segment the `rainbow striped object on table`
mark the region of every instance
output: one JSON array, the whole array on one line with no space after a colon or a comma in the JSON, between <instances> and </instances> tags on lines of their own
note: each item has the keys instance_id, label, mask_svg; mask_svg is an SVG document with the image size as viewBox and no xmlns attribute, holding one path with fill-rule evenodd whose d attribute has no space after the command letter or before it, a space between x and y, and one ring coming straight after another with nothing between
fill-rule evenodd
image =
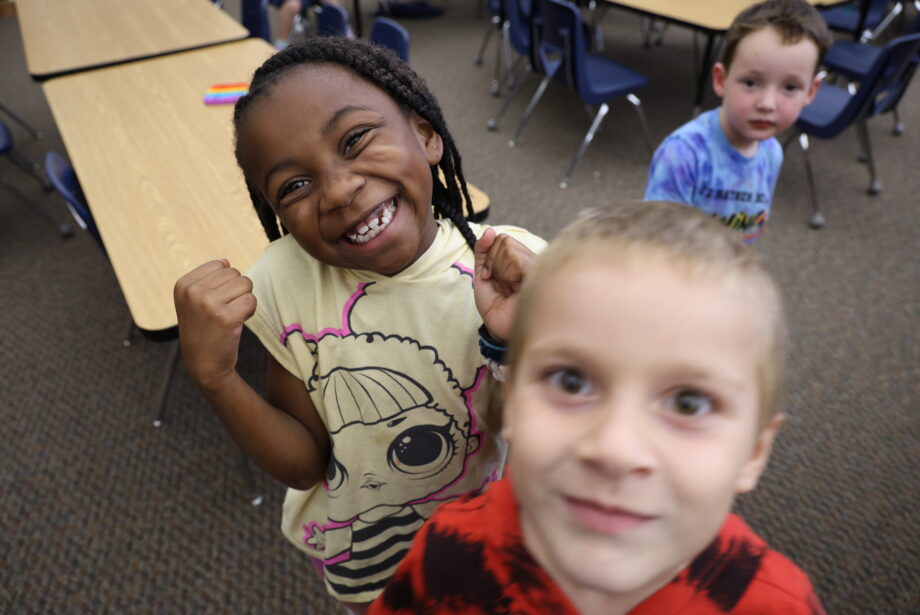
<instances>
[{"instance_id":1,"label":"rainbow striped object on table","mask_svg":"<svg viewBox=\"0 0 920 615\"><path fill-rule=\"evenodd\" d=\"M217 84L208 88L204 98L204 103L208 105L217 104L230 104L235 102L248 92L249 83L233 83L231 84Z\"/></svg>"}]
</instances>

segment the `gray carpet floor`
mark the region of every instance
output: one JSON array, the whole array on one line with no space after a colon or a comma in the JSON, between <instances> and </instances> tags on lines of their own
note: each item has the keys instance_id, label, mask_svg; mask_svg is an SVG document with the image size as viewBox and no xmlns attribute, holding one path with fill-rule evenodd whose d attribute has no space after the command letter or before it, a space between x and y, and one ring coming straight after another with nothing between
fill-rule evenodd
<instances>
[{"instance_id":1,"label":"gray carpet floor","mask_svg":"<svg viewBox=\"0 0 920 615\"><path fill-rule=\"evenodd\" d=\"M153 429L153 404L170 346L138 336L129 348L121 346L129 315L109 263L85 232L65 241L12 195L0 192L0 613L335 613L304 558L279 534L282 486L255 469L256 488L267 497L262 507L252 507L238 452L180 366L167 396L169 424ZM891 118L877 118L869 125L884 191L867 197L868 172L856 161L857 137L851 129L832 142L815 142L812 157L828 226L819 232L807 228L808 202L800 151L789 148L774 203L774 216L758 245L784 286L795 337L784 404L790 416L759 489L738 501L737 508L756 530L808 571L831 614L920 614L920 275L920 161L920 85L914 83L900 106L907 134L891 136ZM485 67L472 64L488 22L472 3L450 0L443 18L405 23L412 37L412 64L438 96L464 158L467 178L492 196L490 222L518 224L549 238L587 204L642 197L649 156L630 105L618 100L564 192L556 184L589 124L579 100L560 86L552 86L514 150L505 144L536 82L533 77L494 134L484 127L501 102L489 94L491 47ZM643 49L637 16L612 9L604 20L607 54L651 77L652 85L640 92L655 143L690 117L693 85L692 35L672 26L659 47ZM50 149L66 154L41 89L27 74L16 18L0 19L0 100L44 133L37 141L6 117L21 152L37 161ZM0 175L64 222L68 217L62 201L1 160ZM247 335L241 351L241 371L258 387L265 357L259 345ZM238 0L226 2L227 11L239 16Z\"/></svg>"}]
</instances>

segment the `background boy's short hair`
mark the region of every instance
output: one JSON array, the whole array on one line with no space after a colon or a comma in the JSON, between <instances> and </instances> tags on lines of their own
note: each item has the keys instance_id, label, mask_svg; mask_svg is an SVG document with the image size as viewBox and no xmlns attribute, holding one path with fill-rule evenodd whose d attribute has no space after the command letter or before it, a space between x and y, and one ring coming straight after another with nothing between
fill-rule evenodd
<instances>
[{"instance_id":1,"label":"background boy's short hair","mask_svg":"<svg viewBox=\"0 0 920 615\"><path fill-rule=\"evenodd\" d=\"M827 49L833 43L833 38L825 20L811 4L805 0L767 0L748 7L735 17L726 35L720 60L727 71L733 60L738 44L748 35L768 26L774 27L780 34L784 44L795 44L805 36L818 47L818 62L822 58Z\"/></svg>"}]
</instances>

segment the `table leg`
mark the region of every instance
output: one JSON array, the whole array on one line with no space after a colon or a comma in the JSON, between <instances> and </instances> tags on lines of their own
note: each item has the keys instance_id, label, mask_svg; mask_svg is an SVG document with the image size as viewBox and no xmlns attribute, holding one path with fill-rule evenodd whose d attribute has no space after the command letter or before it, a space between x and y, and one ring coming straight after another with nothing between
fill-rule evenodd
<instances>
[{"instance_id":1,"label":"table leg","mask_svg":"<svg viewBox=\"0 0 920 615\"><path fill-rule=\"evenodd\" d=\"M355 35L359 38L363 37L363 27L361 9L359 0L353 0L353 10L355 25Z\"/></svg>"},{"instance_id":2,"label":"table leg","mask_svg":"<svg viewBox=\"0 0 920 615\"><path fill-rule=\"evenodd\" d=\"M714 47L715 33L710 31L707 34L706 44L699 73L697 77L696 91L693 110L693 117L697 116L701 110L701 106L705 88L711 71L713 47Z\"/></svg>"}]
</instances>

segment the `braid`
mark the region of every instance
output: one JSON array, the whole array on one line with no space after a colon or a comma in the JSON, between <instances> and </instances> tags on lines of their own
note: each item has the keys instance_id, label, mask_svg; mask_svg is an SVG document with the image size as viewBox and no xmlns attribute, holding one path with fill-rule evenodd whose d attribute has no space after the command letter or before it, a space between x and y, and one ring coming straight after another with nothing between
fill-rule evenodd
<instances>
[{"instance_id":1,"label":"braid","mask_svg":"<svg viewBox=\"0 0 920 615\"><path fill-rule=\"evenodd\" d=\"M282 234L287 234L287 230L281 226L274 211L258 190L254 188L247 179L246 184L251 199L254 205L256 212L268 239L271 241L281 238ZM279 233L279 225L281 228Z\"/></svg>"},{"instance_id":2,"label":"braid","mask_svg":"<svg viewBox=\"0 0 920 615\"><path fill-rule=\"evenodd\" d=\"M437 218L446 218L455 224L469 245L473 248L476 238L466 218L473 215L472 203L462 169L461 157L443 117L439 104L422 79L390 50L361 39L349 39L341 37L316 37L299 44L292 45L270 57L254 73L248 94L237 101L234 111L234 125L237 136L248 107L273 87L287 70L308 64L329 63L343 67L383 90L406 112L414 112L429 123L441 138L444 145L444 153L438 165L431 168L433 183L432 200ZM269 239L278 238L279 223L269 204L250 186L249 191L260 220ZM235 146L237 161L241 162L238 137ZM439 177L438 169L443 173L444 181Z\"/></svg>"}]
</instances>

